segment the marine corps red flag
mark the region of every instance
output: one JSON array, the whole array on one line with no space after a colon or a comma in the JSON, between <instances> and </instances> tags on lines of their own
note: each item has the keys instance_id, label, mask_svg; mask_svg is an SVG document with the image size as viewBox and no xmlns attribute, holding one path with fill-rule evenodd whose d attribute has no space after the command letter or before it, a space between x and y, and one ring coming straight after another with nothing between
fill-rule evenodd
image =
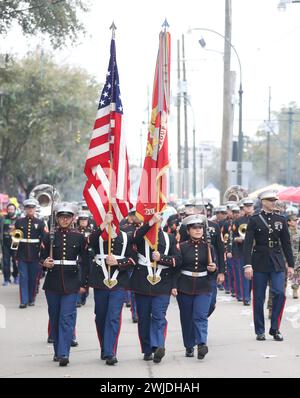
<instances>
[{"instance_id":1,"label":"marine corps red flag","mask_svg":"<svg viewBox=\"0 0 300 398\"><path fill-rule=\"evenodd\" d=\"M98 226L102 223L107 212L111 211L113 215L112 225L103 231L102 238L110 241L111 235L115 236L119 231L119 222L128 215L128 209L133 206L130 201L130 186L129 169L126 145L125 134L122 128L122 121L123 109L121 99L118 69L116 59L115 32L116 26L112 24L112 35L109 64L106 76L106 81L99 102L98 110L91 139L85 166L84 171L87 177L87 181L83 193L84 197L91 212Z\"/></svg>"},{"instance_id":2,"label":"marine corps red flag","mask_svg":"<svg viewBox=\"0 0 300 398\"><path fill-rule=\"evenodd\" d=\"M159 212L163 211L167 203L167 180L166 172L169 166L168 145L167 125L170 103L170 34L167 30L168 25L166 20L159 36L159 47L155 71L153 91L151 121L149 126L145 158L136 207L137 215L142 221L147 221L151 219L155 212ZM157 241L157 228L155 224L149 231L145 237L151 247L155 249Z\"/></svg>"}]
</instances>

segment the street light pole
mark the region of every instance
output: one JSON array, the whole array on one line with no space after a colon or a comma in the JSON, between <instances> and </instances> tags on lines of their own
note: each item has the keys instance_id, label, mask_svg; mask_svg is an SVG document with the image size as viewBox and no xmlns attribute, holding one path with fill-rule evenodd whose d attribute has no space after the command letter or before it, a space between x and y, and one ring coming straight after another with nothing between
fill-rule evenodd
<instances>
[{"instance_id":1,"label":"street light pole","mask_svg":"<svg viewBox=\"0 0 300 398\"><path fill-rule=\"evenodd\" d=\"M187 104L185 100L184 105L184 182L184 198L188 198L189 196L189 175L188 171L189 165L188 142L188 129L187 108ZM185 48L184 35L182 35L182 58L183 76L184 92L183 91L184 100L187 96L187 85L186 76L185 55Z\"/></svg>"},{"instance_id":2,"label":"street light pole","mask_svg":"<svg viewBox=\"0 0 300 398\"><path fill-rule=\"evenodd\" d=\"M287 112L288 116L288 145L287 164L287 186L290 186L292 178L291 179L292 173L292 153L293 149L292 144L292 129L294 110L293 112L292 108L289 108L289 111Z\"/></svg>"},{"instance_id":3,"label":"street light pole","mask_svg":"<svg viewBox=\"0 0 300 398\"><path fill-rule=\"evenodd\" d=\"M239 66L240 81L239 88L239 120L238 143L238 150L237 173L237 184L240 185L242 184L242 172L243 150L243 141L242 118L243 95L242 78L242 70L240 58L237 51L235 47L225 36L218 32L212 29L204 28L192 28L188 31L194 31L194 30L211 32L223 38L226 43L232 48L237 58ZM203 37L199 42L202 47L205 47L206 44ZM226 165L222 165L221 167L225 167L226 169Z\"/></svg>"},{"instance_id":4,"label":"street light pole","mask_svg":"<svg viewBox=\"0 0 300 398\"><path fill-rule=\"evenodd\" d=\"M184 102L184 106L189 105L190 108L192 113L193 125L193 135L192 140L193 138L193 174L192 178L193 184L193 194L194 200L196 197L196 145L195 140L196 142L196 134L195 119L195 115L193 107L189 98L187 95L188 94L184 92L182 93L178 93L177 96L177 101L182 97Z\"/></svg>"}]
</instances>

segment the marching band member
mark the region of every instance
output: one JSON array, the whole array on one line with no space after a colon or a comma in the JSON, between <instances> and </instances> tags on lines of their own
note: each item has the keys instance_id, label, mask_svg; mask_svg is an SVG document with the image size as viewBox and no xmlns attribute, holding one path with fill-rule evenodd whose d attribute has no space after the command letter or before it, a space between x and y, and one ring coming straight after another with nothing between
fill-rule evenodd
<instances>
[{"instance_id":1,"label":"marching band member","mask_svg":"<svg viewBox=\"0 0 300 398\"><path fill-rule=\"evenodd\" d=\"M245 278L244 272L244 257L243 250L244 244L245 234L250 218L254 212L254 201L250 198L245 198L240 201L244 207L244 215L237 218L233 223L234 227L233 237L234 243L234 247L233 256L235 268L236 275L240 282L239 284L241 297L238 297L238 299L242 299L244 305L249 307L250 303L250 291L251 289L249 280Z\"/></svg>"},{"instance_id":2,"label":"marching band member","mask_svg":"<svg viewBox=\"0 0 300 398\"><path fill-rule=\"evenodd\" d=\"M21 301L19 308L23 309L29 306L34 306L37 289L37 286L39 278L40 266L39 262L40 258L40 252L41 242L45 234L45 226L43 221L35 217L35 211L38 204L37 199L26 199L23 204L26 216L16 220L15 226L15 230L20 230L22 234L22 237L19 241L16 256L19 272L20 301Z\"/></svg>"}]
</instances>

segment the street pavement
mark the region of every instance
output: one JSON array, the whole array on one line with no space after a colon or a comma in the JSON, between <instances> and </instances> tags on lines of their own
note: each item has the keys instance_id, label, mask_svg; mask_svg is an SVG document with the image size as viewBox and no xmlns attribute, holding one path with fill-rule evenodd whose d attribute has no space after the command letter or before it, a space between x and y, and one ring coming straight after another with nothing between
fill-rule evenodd
<instances>
[{"instance_id":1,"label":"street pavement","mask_svg":"<svg viewBox=\"0 0 300 398\"><path fill-rule=\"evenodd\" d=\"M258 343L255 339L251 307L246 307L224 292L218 292L217 308L209 320L208 354L202 361L184 356L185 351L183 346L179 318L179 312L176 300L172 298L167 314L168 326L166 345L166 355L160 364L143 361L137 331L137 325L132 323L130 309L123 307L123 321L119 341L117 357L119 362L114 367L108 366L101 360L93 313L93 292L91 291L85 306L78 309L77 328L78 347L71 348L70 365L66 367L60 367L53 360L53 346L47 343L47 328L48 320L46 300L43 289L38 294L35 307L19 309L19 286L11 285L7 287L0 286L0 377L11 378L115 378L221 378L265 378L300 377L300 301L292 298L290 285L287 289L287 299L281 327L284 342L276 342L267 334L267 341ZM266 309L266 332L270 328Z\"/></svg>"}]
</instances>

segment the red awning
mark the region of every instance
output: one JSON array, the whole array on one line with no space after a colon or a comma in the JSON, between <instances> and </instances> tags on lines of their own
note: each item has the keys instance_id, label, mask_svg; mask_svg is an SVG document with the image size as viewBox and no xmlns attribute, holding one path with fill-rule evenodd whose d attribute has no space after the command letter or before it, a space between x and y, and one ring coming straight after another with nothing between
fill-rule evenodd
<instances>
[{"instance_id":1,"label":"red awning","mask_svg":"<svg viewBox=\"0 0 300 398\"><path fill-rule=\"evenodd\" d=\"M278 195L280 200L293 202L296 203L300 203L300 187L288 187L281 191L280 191Z\"/></svg>"}]
</instances>

